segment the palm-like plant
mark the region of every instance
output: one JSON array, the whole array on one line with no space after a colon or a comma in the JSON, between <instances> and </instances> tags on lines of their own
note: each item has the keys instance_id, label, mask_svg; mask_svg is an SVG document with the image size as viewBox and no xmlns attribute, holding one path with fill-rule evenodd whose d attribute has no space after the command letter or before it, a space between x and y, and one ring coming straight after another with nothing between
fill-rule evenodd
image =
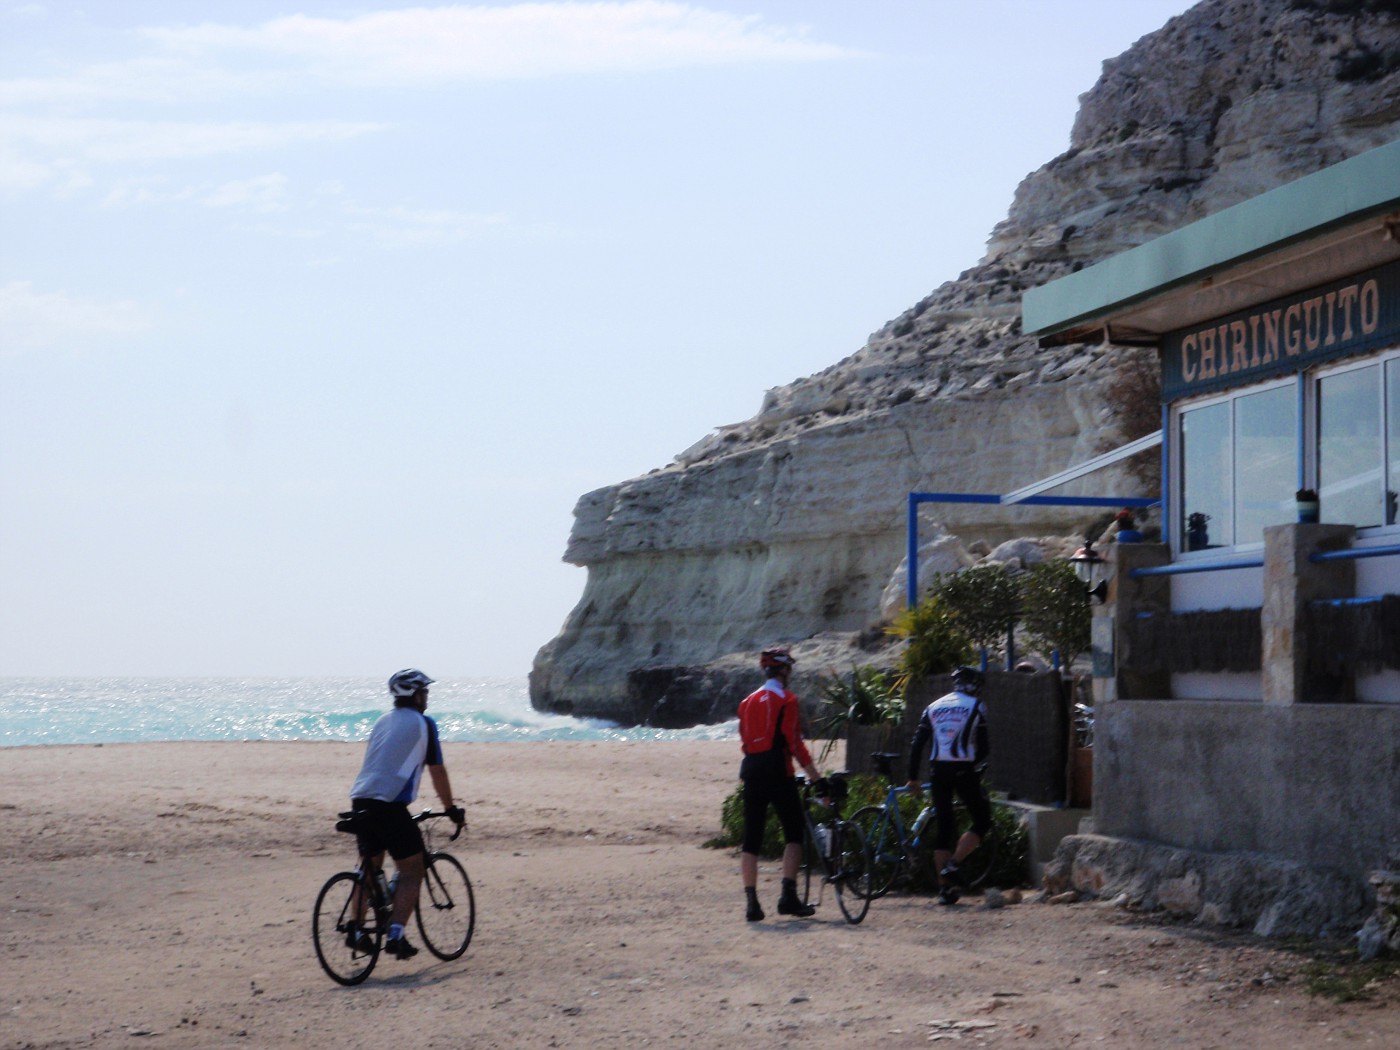
<instances>
[{"instance_id":1,"label":"palm-like plant","mask_svg":"<svg viewBox=\"0 0 1400 1050\"><path fill-rule=\"evenodd\" d=\"M904 711L904 697L894 687L885 673L872 666L854 668L849 676L830 674L822 685L822 707L817 724L818 735L824 738L824 744L818 760L825 761L838 740L845 737L849 726L893 726L902 723Z\"/></svg>"}]
</instances>

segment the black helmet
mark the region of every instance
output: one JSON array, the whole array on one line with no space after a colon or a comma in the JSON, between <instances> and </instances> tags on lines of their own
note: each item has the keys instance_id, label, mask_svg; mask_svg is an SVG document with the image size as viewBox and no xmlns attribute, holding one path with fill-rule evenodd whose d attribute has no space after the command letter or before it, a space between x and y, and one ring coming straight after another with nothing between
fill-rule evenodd
<instances>
[{"instance_id":1,"label":"black helmet","mask_svg":"<svg viewBox=\"0 0 1400 1050\"><path fill-rule=\"evenodd\" d=\"M975 696L984 684L985 676L980 670L969 666L960 666L952 674L954 689Z\"/></svg>"}]
</instances>

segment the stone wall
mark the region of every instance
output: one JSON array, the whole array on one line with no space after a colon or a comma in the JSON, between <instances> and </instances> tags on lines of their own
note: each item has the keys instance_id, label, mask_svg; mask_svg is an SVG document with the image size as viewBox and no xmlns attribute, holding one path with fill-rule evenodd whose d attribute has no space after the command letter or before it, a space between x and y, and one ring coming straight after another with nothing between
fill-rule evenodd
<instances>
[{"instance_id":1,"label":"stone wall","mask_svg":"<svg viewBox=\"0 0 1400 1050\"><path fill-rule=\"evenodd\" d=\"M1045 892L1049 900L1100 898L1133 910L1159 911L1211 925L1246 928L1262 936L1319 935L1342 939L1352 936L1375 902L1362 883L1333 869L1320 869L1271 855L1242 852L1216 853L1169 847L1150 842L1084 834L1065 837L1042 875Z\"/></svg>"}]
</instances>

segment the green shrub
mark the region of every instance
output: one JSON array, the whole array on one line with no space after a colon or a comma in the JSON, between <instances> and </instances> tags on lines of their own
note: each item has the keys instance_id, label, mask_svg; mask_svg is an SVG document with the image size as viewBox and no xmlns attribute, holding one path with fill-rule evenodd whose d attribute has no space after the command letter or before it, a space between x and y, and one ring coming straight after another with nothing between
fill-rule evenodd
<instances>
[{"instance_id":1,"label":"green shrub","mask_svg":"<svg viewBox=\"0 0 1400 1050\"><path fill-rule=\"evenodd\" d=\"M973 645L946 602L935 593L917 605L902 611L888 630L891 634L908 640L908 645L901 659L902 678L906 681L914 681L946 673L969 660L973 651Z\"/></svg>"},{"instance_id":2,"label":"green shrub","mask_svg":"<svg viewBox=\"0 0 1400 1050\"><path fill-rule=\"evenodd\" d=\"M1003 649L1008 635L1018 616L1020 596L1016 581L1002 564L975 566L956 573L944 574L938 577L933 590L952 615L957 625L975 648L995 653Z\"/></svg>"},{"instance_id":3,"label":"green shrub","mask_svg":"<svg viewBox=\"0 0 1400 1050\"><path fill-rule=\"evenodd\" d=\"M1022 597L1022 624L1031 647L1039 652L1048 660L1053 652L1059 652L1062 667L1068 669L1077 657L1089 648L1092 616L1084 585L1068 561L1050 560L1036 564L1019 577Z\"/></svg>"}]
</instances>

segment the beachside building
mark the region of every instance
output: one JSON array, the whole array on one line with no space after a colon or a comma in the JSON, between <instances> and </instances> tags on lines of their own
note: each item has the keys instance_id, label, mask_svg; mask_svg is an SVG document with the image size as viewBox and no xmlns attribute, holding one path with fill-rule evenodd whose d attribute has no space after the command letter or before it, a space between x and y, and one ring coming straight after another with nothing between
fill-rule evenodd
<instances>
[{"instance_id":1,"label":"beachside building","mask_svg":"<svg viewBox=\"0 0 1400 1050\"><path fill-rule=\"evenodd\" d=\"M1025 294L1023 326L1046 346L1076 341L1157 348L1161 366L1162 542L1113 545L1108 600L1096 610L1094 833L1134 844L1137 867L1156 871L1145 883L1105 859L1089 877L1143 888L1205 918L1253 925L1262 932L1320 929L1365 913L1368 874L1400 851L1400 268L1400 142L1394 142L1278 188ZM1224 889L1221 872L1237 869L1247 854L1254 888Z\"/></svg>"}]
</instances>

